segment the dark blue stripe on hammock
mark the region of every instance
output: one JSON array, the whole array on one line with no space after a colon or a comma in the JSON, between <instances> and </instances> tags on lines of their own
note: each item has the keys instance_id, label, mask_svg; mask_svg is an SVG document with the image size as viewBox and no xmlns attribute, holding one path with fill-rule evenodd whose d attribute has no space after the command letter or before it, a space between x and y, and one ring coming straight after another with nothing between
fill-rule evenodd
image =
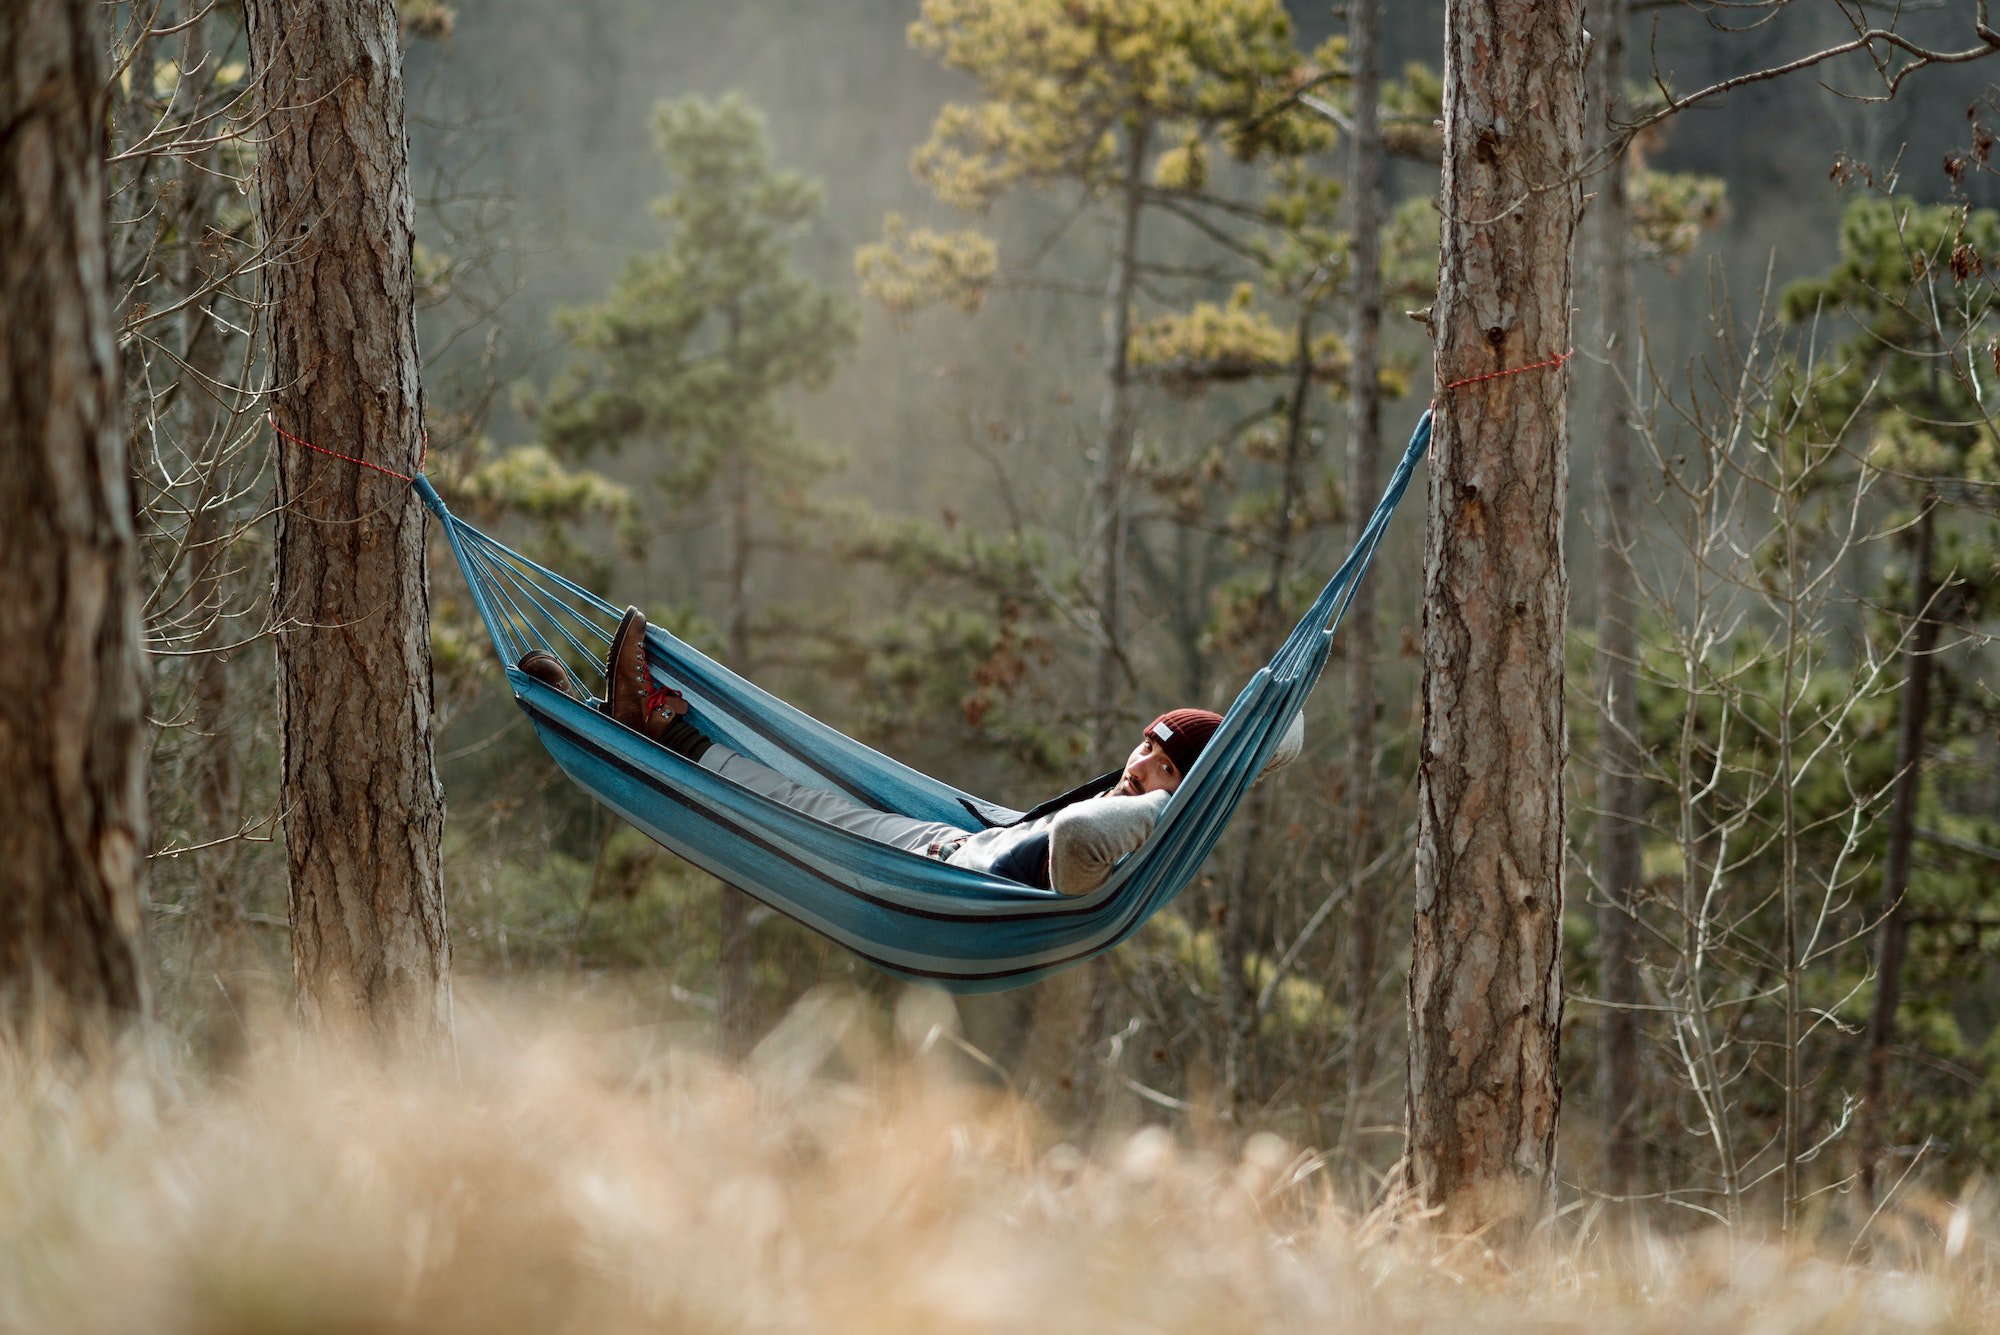
<instances>
[{"instance_id":1,"label":"dark blue stripe on hammock","mask_svg":"<svg viewBox=\"0 0 2000 1335\"><path fill-rule=\"evenodd\" d=\"M719 827L773 855L838 891L899 915L973 927L1084 914L1102 909L1101 905L1071 905L1048 901L1036 902L1056 905L1030 913L973 916L921 909L884 900L857 887L829 883L819 871L749 827L700 805L669 785L662 776L597 743L537 702L519 695L516 700L538 725L545 725L600 762L617 769L700 820ZM931 969L889 962L843 940L843 947L888 972L936 980L995 981L1065 967L1101 952L1101 947L1085 947L1076 953L1030 964L983 971ZM783 904L719 873L710 873L809 930L825 934ZM935 860L882 844L888 851L929 863ZM1115 927L1119 940L1142 924L1128 922Z\"/></svg>"},{"instance_id":2,"label":"dark blue stripe on hammock","mask_svg":"<svg viewBox=\"0 0 2000 1335\"><path fill-rule=\"evenodd\" d=\"M688 761L656 748L622 750L625 731L608 719L564 721L573 700L555 710L555 694L512 671L510 651L545 639L532 614L553 619L560 635L578 645L559 617L571 617L602 639L596 619L617 613L605 600L451 517L426 480L416 479L417 492L444 523L475 603L539 733L579 784L695 864L896 976L981 988L1027 981L1100 953L1129 936L1191 883L1267 757L1325 667L1331 640L1430 439L1426 413L1354 547L1263 671L1238 693L1214 742L1192 770L1145 847L1121 861L1104 887L1074 899L1037 891L838 831L704 772L692 785L673 776ZM655 626L648 647L726 743L875 808L953 825L998 810L848 739ZM987 960L991 966L953 967L954 960ZM949 909L957 895L966 911Z\"/></svg>"}]
</instances>

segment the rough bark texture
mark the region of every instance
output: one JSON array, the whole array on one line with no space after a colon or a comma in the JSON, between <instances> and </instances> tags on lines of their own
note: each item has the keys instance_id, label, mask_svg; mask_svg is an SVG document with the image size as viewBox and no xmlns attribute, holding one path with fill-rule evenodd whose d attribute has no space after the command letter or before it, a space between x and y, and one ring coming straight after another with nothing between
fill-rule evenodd
<instances>
[{"instance_id":1,"label":"rough bark texture","mask_svg":"<svg viewBox=\"0 0 2000 1335\"><path fill-rule=\"evenodd\" d=\"M433 693L424 556L424 510L401 480L296 447L279 448L277 537L278 687L283 748L282 777L295 972L302 1016L310 1027L361 1027L383 1038L432 1042L448 1031L450 997L440 849L443 809L433 754ZM388 0L249 1L245 7L260 121L259 210L271 257L265 265L276 421L301 438L408 473L418 465L423 411L412 289L412 224L396 14Z\"/></svg>"},{"instance_id":2,"label":"rough bark texture","mask_svg":"<svg viewBox=\"0 0 2000 1335\"><path fill-rule=\"evenodd\" d=\"M1910 612L1915 624L1910 643L1906 682L1899 699L1897 772L1879 906L1875 964L1876 988L1867 1035L1867 1065L1863 1079L1858 1147L1861 1188L1871 1204L1877 1197L1877 1171L1884 1146L1884 1104L1909 931L1909 915L1906 902L1929 713L1930 684L1940 627L1932 606L1938 591L1934 570L1935 512L1928 509L1918 523Z\"/></svg>"},{"instance_id":3,"label":"rough bark texture","mask_svg":"<svg viewBox=\"0 0 2000 1335\"><path fill-rule=\"evenodd\" d=\"M1627 155L1619 151L1596 179L1593 227L1598 274L1598 339L1606 369L1598 377L1595 438L1600 486L1596 500L1598 541L1606 550L1600 564L1595 633L1599 658L1597 800L1598 966L1603 1007L1598 1026L1597 1086L1604 1133L1603 1190L1618 1196L1636 1190L1640 1166L1639 1118L1643 1085L1636 1008L1640 1003L1635 906L1642 878L1637 685L1637 614L1630 550L1638 532L1634 506L1634 442L1627 394L1615 367L1633 368L1631 219L1627 193ZM1602 134L1610 132L1619 113L1625 58L1626 2L1611 0L1595 12L1592 108Z\"/></svg>"},{"instance_id":4,"label":"rough bark texture","mask_svg":"<svg viewBox=\"0 0 2000 1335\"><path fill-rule=\"evenodd\" d=\"M1441 391L1431 465L1425 613L1425 668L1416 901L1410 996L1409 1155L1414 1184L1450 1229L1529 1223L1541 1213L1551 1179L1560 1095L1556 1063L1562 992L1559 949L1563 896L1563 652L1567 583L1562 551L1566 480L1564 375L1546 369ZM1445 137L1436 373L1439 384L1536 362L1568 348L1572 243L1582 201L1575 172L1580 154L1584 51L1579 0L1449 0L1445 37Z\"/></svg>"},{"instance_id":5,"label":"rough bark texture","mask_svg":"<svg viewBox=\"0 0 2000 1335\"><path fill-rule=\"evenodd\" d=\"M143 646L137 587L137 552L128 464L118 424L118 382L109 297L100 8L89 0L14 0L0 9L0 312L0 430L9 465L0 471L0 566L7 584L0 606L0 653L9 665L10 685L0 696L0 982L0 1022L14 1028L41 1023L70 1038L144 1013L148 1001L139 902L145 830Z\"/></svg>"},{"instance_id":6,"label":"rough bark texture","mask_svg":"<svg viewBox=\"0 0 2000 1335\"><path fill-rule=\"evenodd\" d=\"M1351 0L1348 57L1353 74L1353 117L1349 193L1353 211L1352 284L1355 296L1348 338L1351 360L1349 387L1350 426L1347 490L1352 520L1351 538L1357 539L1382 488L1380 342L1383 308L1380 233L1382 227L1384 147L1379 123L1381 0ZM1379 981L1384 912L1383 882L1358 873L1373 862L1380 848L1377 661L1380 648L1373 580L1360 580L1344 624L1349 720L1349 865L1355 878L1351 902L1347 959L1348 1022L1353 1032L1342 1137L1345 1144L1361 1121L1361 1107L1373 1075L1374 1043L1369 1032L1372 1003Z\"/></svg>"}]
</instances>

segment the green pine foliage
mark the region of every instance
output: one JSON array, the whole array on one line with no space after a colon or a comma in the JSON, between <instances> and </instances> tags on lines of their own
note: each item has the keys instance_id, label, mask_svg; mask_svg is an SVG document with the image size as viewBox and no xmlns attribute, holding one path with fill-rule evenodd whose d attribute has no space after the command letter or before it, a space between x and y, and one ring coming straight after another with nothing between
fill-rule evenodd
<instances>
[{"instance_id":1,"label":"green pine foliage","mask_svg":"<svg viewBox=\"0 0 2000 1335\"><path fill-rule=\"evenodd\" d=\"M1641 166L1631 174L1628 188L1634 255L1664 264L1671 271L1677 271L1680 262L1693 252L1703 235L1720 224L1725 214L1726 190L1721 178L1689 173L1666 172Z\"/></svg>"},{"instance_id":2,"label":"green pine foliage","mask_svg":"<svg viewBox=\"0 0 2000 1335\"><path fill-rule=\"evenodd\" d=\"M1117 133L1140 123L1163 127L1161 139L1175 156L1162 179L1197 189L1206 174L1196 164L1218 147L1239 160L1295 156L1330 145L1333 131L1322 117L1278 97L1314 80L1321 70L1297 52L1287 11L1277 0L927 0L909 35L913 46L977 80L986 101L946 107L912 162L918 177L948 204L982 210L1011 189L1079 179L1103 189L1119 184Z\"/></svg>"},{"instance_id":3,"label":"green pine foliage","mask_svg":"<svg viewBox=\"0 0 2000 1335\"><path fill-rule=\"evenodd\" d=\"M1274 0L928 0L909 33L912 46L974 79L984 100L944 106L911 163L918 180L943 204L983 214L1010 192L1077 185L1094 197L1116 195L1129 183L1125 147L1136 134L1152 147L1140 177L1166 203L1198 208L1211 200L1218 161L1281 163L1324 150L1334 142L1333 126L1298 98L1337 74L1338 41L1306 56L1297 49L1285 8ZM979 232L914 229L890 214L882 241L862 248L856 259L866 295L893 310L910 311L938 301L969 305L995 280L995 248Z\"/></svg>"},{"instance_id":4,"label":"green pine foliage","mask_svg":"<svg viewBox=\"0 0 2000 1335\"><path fill-rule=\"evenodd\" d=\"M1896 1142L1967 1169L2000 1152L1990 1116L2000 1084L1991 1066L1996 1019L1969 1002L1969 987L2000 965L2000 941L1989 926L2000 822L1993 809L1996 712L1978 626L1990 623L2000 572L1987 497L1995 432L1985 404L2000 320L1987 267L2000 253L2000 219L1989 213L1866 197L1848 208L1834 266L1784 290L1781 311L1815 353L1781 369L1748 447L1729 468L1755 480L1760 528L1705 553L1704 583L1731 602L1696 629L1651 623L1640 675L1643 747L1652 781L1643 916L1666 966L1651 975L1662 998L1700 1017L1728 1101L1654 1107L1660 1132L1726 1119L1753 1181L1779 1130L1783 1096L1783 885L1799 897L1807 1141L1846 1135L1876 981L1874 947L1898 762L1898 724L1915 603L1909 539L1921 508L1937 505L1936 597L1924 611L1947 626L1935 658L1906 910L1912 925L1902 991L1888 1128ZM1691 1063L1695 1019L1667 1050ZM1706 1156L1696 1139L1676 1150L1698 1165ZM1577 955L1579 986L1589 988L1589 962ZM1685 1165L1666 1168L1666 1180L1687 1180ZM1583 745L1594 719L1577 715Z\"/></svg>"},{"instance_id":5,"label":"green pine foliage","mask_svg":"<svg viewBox=\"0 0 2000 1335\"><path fill-rule=\"evenodd\" d=\"M1047 287L1101 301L1071 317L1130 333L1123 346L1065 376L1057 396L1098 407L1074 425L1102 459L1123 457L1116 502L1097 492L1079 551L1055 553L1020 606L1092 607L1102 579L1091 544L1124 523L1122 584L1137 613L1116 649L1135 698L1218 704L1265 656L1326 575L1319 564L1346 509L1332 419L1351 367L1343 311L1353 295L1334 123L1347 93L1343 38L1301 51L1282 5L1252 0L926 0L911 44L973 80L980 100L944 107L911 164L918 181L944 206L989 217L1011 201L1019 211L972 230L923 230L892 214L880 241L857 254L864 294L898 316L946 303L992 313L995 293ZM1266 858L1243 910L1255 939L1280 938L1300 863ZM1281 807L1267 818L1286 848L1308 862L1340 837L1327 820ZM1404 226L1430 243L1392 246L1405 287L1435 282L1435 211ZM1036 673L1033 635L1007 636L1005 616L979 680ZM1050 201L1099 226L1032 223L1040 239L1004 249L995 240L1037 216L1022 195ZM1301 980L1328 972L1333 937L1280 988L1272 1023L1296 1012ZM1168 1029L1211 1024L1210 1002L1172 1002L1156 1019ZM1188 965L1187 952L1171 950L1142 964L1142 992ZM991 728L1018 729L1024 720L975 694L968 712ZM1381 380L1390 393L1405 393L1412 377L1393 344ZM1268 963L1251 954L1228 962L1254 988ZM1020 739L1042 757L1061 739L1040 731ZM1319 786L1303 775L1290 787L1294 798ZM1129 440L1108 434L1129 413ZM1118 234L1136 236L1136 250L1109 243Z\"/></svg>"},{"instance_id":6,"label":"green pine foliage","mask_svg":"<svg viewBox=\"0 0 2000 1335\"><path fill-rule=\"evenodd\" d=\"M747 460L761 501L788 500L800 471L823 471L829 461L802 439L782 401L786 392L823 385L854 340L856 314L845 299L804 275L795 250L820 210L821 189L802 175L773 167L763 119L737 96L712 103L692 97L660 107L654 127L672 191L653 206L668 236L663 251L633 259L605 301L559 314L557 326L577 355L536 408L540 439L559 457L578 460L600 452L642 452L672 505L690 508L709 496L724 459Z\"/></svg>"},{"instance_id":7,"label":"green pine foliage","mask_svg":"<svg viewBox=\"0 0 2000 1335\"><path fill-rule=\"evenodd\" d=\"M855 340L857 313L850 300L809 277L797 254L822 205L821 189L804 175L774 166L762 116L733 94L715 102L689 97L659 107L653 125L671 191L652 205L666 235L662 250L633 258L603 301L558 313L556 326L575 354L541 401L528 404L549 464L610 455L641 466L659 490L630 533L656 531L667 518L702 526L711 558L691 569L694 578L721 574L726 585L712 601L725 628L718 648L739 670L758 671L767 645L796 659L792 618L771 593L752 593L754 572L829 545L831 514L819 484L841 465L841 456L800 431L791 405L796 394L824 385ZM645 591L650 615L664 624L685 623L705 601L685 586Z\"/></svg>"},{"instance_id":8,"label":"green pine foliage","mask_svg":"<svg viewBox=\"0 0 2000 1335\"><path fill-rule=\"evenodd\" d=\"M2000 944L1988 928L2000 825L1991 803L1995 726L1990 653L1975 636L2000 597L2000 527L1993 523L1990 487L2000 482L1991 394L2000 335L2000 294L1993 270L2000 262L2000 215L1955 204L1916 206L1894 198L1866 197L1852 204L1841 221L1839 259L1826 274L1789 286L1783 296L1786 316L1838 332L1826 373L1811 378L1805 424L1827 441L1860 441L1858 467L1887 477L1885 529L1899 534L1900 557L1883 565L1871 598L1870 645L1881 656L1898 652L1920 610L1946 625L1933 665L1921 787L1916 798L1918 842L1904 904L1912 925L1897 1022L1904 1044L1929 1055L1923 1062L1899 1063L1887 1110L1891 1136L1907 1147L1934 1137L1945 1155L1968 1168L2000 1151L1988 1111L2000 1082L1990 1060L1995 1020L1965 1006L1966 988L2000 963ZM1939 584L1927 608L1918 609L1909 536L1926 508L1938 534L1931 574ZM1877 828L1866 844L1872 865L1879 868L1884 830Z\"/></svg>"},{"instance_id":9,"label":"green pine foliage","mask_svg":"<svg viewBox=\"0 0 2000 1335\"><path fill-rule=\"evenodd\" d=\"M1994 378L1993 348L2000 332L1992 265L2000 265L2000 214L1952 205L1915 206L1889 198L1866 197L1850 206L1841 223L1839 260L1827 274L1789 285L1783 295L1783 313L1793 322L1823 321L1852 328L1839 340L1829 373L1816 378L1811 392L1812 426L1825 439L1839 438L1849 423L1865 417L1880 429L1870 451L1870 464L1886 470L1990 482L2000 479L1982 382Z\"/></svg>"},{"instance_id":10,"label":"green pine foliage","mask_svg":"<svg viewBox=\"0 0 2000 1335\"><path fill-rule=\"evenodd\" d=\"M1404 200L1391 211L1383 233L1382 260L1385 302L1428 309L1436 292L1441 219L1433 199L1419 196Z\"/></svg>"},{"instance_id":11,"label":"green pine foliage","mask_svg":"<svg viewBox=\"0 0 2000 1335\"><path fill-rule=\"evenodd\" d=\"M1232 384L1271 402L1276 384L1301 373L1322 389L1343 393L1348 354L1329 310L1346 294L1348 241L1337 222L1341 186L1321 159L1337 136L1322 99L1339 97L1344 41L1335 38L1309 54L1298 49L1284 6L1268 0L1006 0L928 0L910 32L911 45L975 80L981 101L944 107L911 164L918 179L941 203L984 214L1013 192L1079 189L1086 200L1128 200L1138 186L1140 207L1160 232L1196 236L1172 282L1146 282L1155 310L1135 312L1127 355L1133 377L1189 398ZM865 294L897 314L948 301L968 310L1013 276L1002 271L996 244L980 232L920 229L892 213L882 239L856 256ZM1232 404L1234 425L1219 425L1223 439L1136 451L1133 467L1179 522L1208 526L1207 510L1250 512L1232 493L1270 489L1273 457L1257 458L1253 437L1269 433L1275 409L1247 414ZM1222 289L1191 275L1232 270L1245 276ZM1304 365L1298 353L1298 323L1316 316ZM1408 376L1390 371L1384 380L1400 388Z\"/></svg>"},{"instance_id":12,"label":"green pine foliage","mask_svg":"<svg viewBox=\"0 0 2000 1335\"><path fill-rule=\"evenodd\" d=\"M733 95L713 103L690 98L661 107L654 126L672 191L653 206L667 233L663 250L634 259L603 302L560 313L557 325L576 355L533 409L548 463L614 454L643 462L659 486L665 511L718 521L725 545L775 563L810 555L840 568L873 572L798 604L772 594L756 594L755 663L735 665L788 676L847 730L922 765L998 748L1024 758L1038 776L1074 750L1074 737L1003 706L1023 683L1011 660L1039 662L1044 643L1018 541L911 518L889 518L818 487L841 460L800 431L789 403L798 392L821 387L843 362L855 339L857 314L849 300L806 275L797 248L821 210L820 186L773 165L761 117ZM953 290L961 304L976 305L993 266L991 246L892 223L910 270L877 270L872 281L882 289Z\"/></svg>"},{"instance_id":13,"label":"green pine foliage","mask_svg":"<svg viewBox=\"0 0 2000 1335\"><path fill-rule=\"evenodd\" d=\"M1131 356L1133 365L1155 371L1160 382L1187 393L1220 383L1285 374L1295 368L1294 333L1280 326L1270 311L1256 306L1257 288L1244 282L1222 303L1198 300L1187 311L1157 316L1134 330ZM1328 331L1312 340L1309 374L1333 388L1343 387L1349 363L1344 342L1338 335Z\"/></svg>"},{"instance_id":14,"label":"green pine foliage","mask_svg":"<svg viewBox=\"0 0 2000 1335\"><path fill-rule=\"evenodd\" d=\"M1718 177L1694 173L1663 171L1649 165L1648 159L1662 147L1668 131L1659 125L1637 135L1625 149L1628 157L1627 200L1634 258L1654 261L1673 273L1696 248L1703 235L1717 228L1725 217L1727 202L1726 184ZM1650 84L1627 85L1617 114L1620 119L1638 118L1662 107L1660 88Z\"/></svg>"},{"instance_id":15,"label":"green pine foliage","mask_svg":"<svg viewBox=\"0 0 2000 1335\"><path fill-rule=\"evenodd\" d=\"M1439 71L1421 62L1410 62L1405 66L1402 80L1385 81L1382 96L1382 125L1385 147L1392 155L1432 163L1441 161L1443 144L1443 81Z\"/></svg>"},{"instance_id":16,"label":"green pine foliage","mask_svg":"<svg viewBox=\"0 0 2000 1335\"><path fill-rule=\"evenodd\" d=\"M996 245L977 231L942 232L926 227L911 228L899 213L891 212L884 218L884 243L862 247L856 257L856 271L864 291L884 308L898 314L908 314L934 302L944 301L968 313L977 310L994 280L998 264Z\"/></svg>"}]
</instances>

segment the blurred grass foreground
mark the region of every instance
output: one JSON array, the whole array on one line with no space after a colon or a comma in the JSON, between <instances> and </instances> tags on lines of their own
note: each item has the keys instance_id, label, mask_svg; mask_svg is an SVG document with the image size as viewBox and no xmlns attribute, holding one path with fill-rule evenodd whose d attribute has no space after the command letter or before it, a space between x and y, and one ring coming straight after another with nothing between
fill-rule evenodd
<instances>
[{"instance_id":1,"label":"blurred grass foreground","mask_svg":"<svg viewBox=\"0 0 2000 1335\"><path fill-rule=\"evenodd\" d=\"M214 1077L138 1043L93 1075L10 1053L0 1080L0 1330L100 1332L851 1332L1654 1331L1964 1331L2000 1329L1992 1202L1902 1203L1877 1220L1866 1247L1788 1245L1719 1230L1610 1245L1585 1209L1570 1210L1534 1244L1501 1256L1475 1238L1439 1237L1408 1204L1345 1209L1325 1158L1266 1134L1194 1144L1157 1126L1117 1135L1087 1152L1060 1142L1024 1101L966 1078L938 1037L951 1011L914 992L892 1018L857 998L813 994L739 1067L601 1011L550 1015L521 998L462 998L454 1062L396 1066L312 1046L278 1023Z\"/></svg>"}]
</instances>

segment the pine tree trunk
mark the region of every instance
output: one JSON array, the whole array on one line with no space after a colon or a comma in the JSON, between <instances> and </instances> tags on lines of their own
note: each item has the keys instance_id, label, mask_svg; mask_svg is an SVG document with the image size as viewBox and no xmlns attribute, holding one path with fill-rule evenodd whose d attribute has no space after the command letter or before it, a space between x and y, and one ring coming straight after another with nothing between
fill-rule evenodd
<instances>
[{"instance_id":1,"label":"pine tree trunk","mask_svg":"<svg viewBox=\"0 0 2000 1335\"><path fill-rule=\"evenodd\" d=\"M1122 692L1123 614L1126 555L1126 476L1133 433L1133 411L1129 353L1138 268L1139 225L1142 212L1148 126L1142 122L1129 126L1121 211L1107 294L1104 364L1105 385L1101 406L1095 485L1097 544L1094 591L1100 610L1100 639L1095 656L1090 711L1093 750L1105 748L1116 731Z\"/></svg>"},{"instance_id":2,"label":"pine tree trunk","mask_svg":"<svg viewBox=\"0 0 2000 1335\"><path fill-rule=\"evenodd\" d=\"M750 898L736 886L723 884L718 891L718 974L717 1005L719 1036L723 1052L739 1056L748 1050L754 1021L751 1013L752 969L749 929ZM730 533L729 604L727 639L731 661L738 672L753 672L750 611L750 492L747 460L741 451L729 463ZM733 363L737 355L738 337L736 321L732 314L727 354Z\"/></svg>"},{"instance_id":3,"label":"pine tree trunk","mask_svg":"<svg viewBox=\"0 0 2000 1335\"><path fill-rule=\"evenodd\" d=\"M1447 1228L1520 1227L1539 1218L1551 1183L1560 1092L1556 1064L1562 997L1559 944L1563 901L1564 638L1567 586L1562 547L1567 465L1564 376L1551 368L1446 390L1451 381L1537 362L1568 349L1572 246L1578 215L1584 48L1579 0L1449 0L1445 36L1445 136L1436 374L1441 387L1432 455L1424 628L1425 667L1416 900L1410 996L1409 1151L1413 1183Z\"/></svg>"},{"instance_id":4,"label":"pine tree trunk","mask_svg":"<svg viewBox=\"0 0 2000 1335\"><path fill-rule=\"evenodd\" d=\"M1225 1032L1223 1078L1226 1113L1233 1123L1244 1122L1255 1090L1259 1042L1258 988L1249 968L1256 933L1266 915L1252 912L1252 897L1261 881L1260 862L1268 843L1265 833L1271 818L1270 791L1260 785L1249 794L1239 815L1238 862L1230 879L1215 937L1221 1006ZM1310 310L1300 313L1295 332L1296 375L1288 402L1280 502L1272 521L1266 582L1249 639L1252 645L1268 645L1280 638L1284 584L1291 571L1308 444L1307 409L1313 383Z\"/></svg>"},{"instance_id":5,"label":"pine tree trunk","mask_svg":"<svg viewBox=\"0 0 2000 1335\"><path fill-rule=\"evenodd\" d=\"M1859 1168L1864 1200L1877 1200L1877 1171L1885 1140L1883 1110L1909 931L1907 894L1929 712L1929 690L1940 627L1931 610L1938 589L1934 573L1935 510L1928 508L1918 523L1910 611L1915 627L1909 647L1907 677L1899 702L1896 782L1883 873L1875 963L1875 992L1867 1034L1858 1141Z\"/></svg>"},{"instance_id":6,"label":"pine tree trunk","mask_svg":"<svg viewBox=\"0 0 2000 1335\"><path fill-rule=\"evenodd\" d=\"M1128 128L1126 171L1117 234L1106 295L1104 376L1094 487L1097 548L1093 568L1100 637L1094 655L1088 719L1092 753L1108 749L1119 730L1122 696L1127 517L1127 470L1133 434L1133 396L1129 354L1138 271L1139 227L1143 209L1144 167L1149 127L1141 121ZM1106 965L1094 959L1087 969L1087 992L1071 1077L1075 1091L1094 1090L1092 1074L1096 1046L1109 1031L1111 975ZM1044 989L1044 996L1061 995Z\"/></svg>"},{"instance_id":7,"label":"pine tree trunk","mask_svg":"<svg viewBox=\"0 0 2000 1335\"><path fill-rule=\"evenodd\" d=\"M1634 508L1634 443L1626 392L1609 368L1599 376L1596 437L1601 485L1598 500L1599 542L1609 548L1601 561L1596 619L1600 679L1597 796L1598 885L1604 898L1598 913L1598 963L1605 1006L1600 1016L1597 1085L1604 1137L1603 1188L1613 1195L1627 1195L1637 1189L1640 1164L1639 1120L1643 1087L1636 1008L1640 1002L1635 911L1642 878L1641 809L1635 574L1630 560L1638 523ZM1631 363L1631 222L1627 191L1627 155L1619 151L1596 180L1593 216L1599 292L1599 339L1608 367ZM1603 132L1611 129L1620 113L1625 56L1626 0L1611 0L1601 9L1591 105Z\"/></svg>"},{"instance_id":8,"label":"pine tree trunk","mask_svg":"<svg viewBox=\"0 0 2000 1335\"><path fill-rule=\"evenodd\" d=\"M1380 340L1384 306L1381 264L1384 149L1379 121L1381 0L1351 0L1348 57L1353 74L1353 118L1349 191L1353 212L1352 286L1355 296L1349 335L1351 362L1349 384L1350 430L1347 489L1353 537L1357 538L1382 487L1381 439ZM1351 1042L1342 1141L1351 1140L1373 1072L1374 1045L1369 1034L1373 998L1379 979L1384 910L1382 882L1357 874L1373 862L1380 848L1377 662L1380 648L1373 580L1362 579L1354 592L1344 627L1349 717L1349 866L1356 872L1349 917L1347 999Z\"/></svg>"},{"instance_id":9,"label":"pine tree trunk","mask_svg":"<svg viewBox=\"0 0 2000 1335\"><path fill-rule=\"evenodd\" d=\"M9 665L10 685L0 696L0 995L0 1024L77 1039L145 1013L148 1003L140 899L146 820L144 777L146 693L130 468L118 424L119 383L109 295L101 7L87 0L11 0L0 12L0 312L0 439L7 442L8 466L0 471L1 654Z\"/></svg>"},{"instance_id":10,"label":"pine tree trunk","mask_svg":"<svg viewBox=\"0 0 2000 1335\"><path fill-rule=\"evenodd\" d=\"M363 1029L381 1040L429 1046L449 1036L449 952L441 874L442 798L436 774L423 508L401 480L288 444L279 446L276 598L282 777L295 975L302 1017L311 1029ZM272 344L273 412L280 427L309 441L407 473L418 465L424 418L412 286L412 224L397 19L389 0L334 0L304 5L248 0L245 7L259 120L259 211L269 255L264 268Z\"/></svg>"}]
</instances>

